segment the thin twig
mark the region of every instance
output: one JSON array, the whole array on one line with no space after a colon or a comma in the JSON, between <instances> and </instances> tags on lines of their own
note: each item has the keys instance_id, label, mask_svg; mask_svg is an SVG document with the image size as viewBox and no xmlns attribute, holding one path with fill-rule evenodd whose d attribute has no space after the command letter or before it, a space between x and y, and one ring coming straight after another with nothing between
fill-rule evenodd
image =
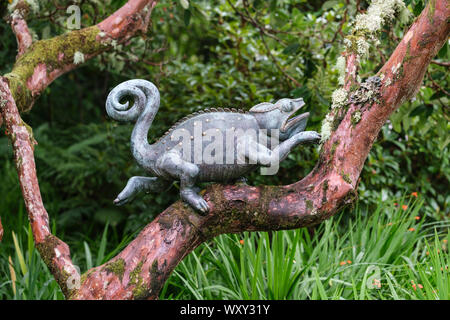
<instances>
[{"instance_id":1,"label":"thin twig","mask_svg":"<svg viewBox=\"0 0 450 320\"><path fill-rule=\"evenodd\" d=\"M448 67L446 68L450 67L450 62L443 62L435 60L432 60L431 63L434 64L441 66Z\"/></svg>"}]
</instances>

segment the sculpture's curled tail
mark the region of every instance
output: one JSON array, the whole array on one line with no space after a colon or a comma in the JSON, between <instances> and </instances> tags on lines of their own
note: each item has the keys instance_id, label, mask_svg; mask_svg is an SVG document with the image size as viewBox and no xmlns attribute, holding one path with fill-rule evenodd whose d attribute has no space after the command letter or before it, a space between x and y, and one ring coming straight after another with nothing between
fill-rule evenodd
<instances>
[{"instance_id":1,"label":"sculpture's curled tail","mask_svg":"<svg viewBox=\"0 0 450 320\"><path fill-rule=\"evenodd\" d=\"M160 95L158 90L154 84L146 80L134 79L122 83L116 86L109 94L106 101L106 111L111 118L118 121L129 122L136 122L131 138L131 150L135 158L140 165L145 168L149 168L149 161L153 160L154 154L152 147L148 142L147 138L148 132L160 104ZM133 101L133 105L129 108L129 101L122 103L121 100L125 98Z\"/></svg>"}]
</instances>

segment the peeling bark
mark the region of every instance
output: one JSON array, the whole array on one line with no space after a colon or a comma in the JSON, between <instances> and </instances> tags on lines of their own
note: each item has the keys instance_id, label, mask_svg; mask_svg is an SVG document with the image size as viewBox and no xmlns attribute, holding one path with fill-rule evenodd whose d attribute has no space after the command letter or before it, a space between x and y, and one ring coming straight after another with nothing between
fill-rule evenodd
<instances>
[{"instance_id":1,"label":"peeling bark","mask_svg":"<svg viewBox=\"0 0 450 320\"><path fill-rule=\"evenodd\" d=\"M1 118L6 127L6 131L12 143L16 167L23 196L37 249L57 281L66 297L70 297L76 289L73 285L80 276L71 260L69 247L62 241L50 233L48 214L43 203L38 182L34 157L34 146L36 142L33 137L31 128L21 118L19 112L31 109L34 101L49 84L59 76L77 67L73 62L74 52L82 50L85 54L86 60L134 36L138 30L144 31L148 25L150 13L156 2L151 0L130 0L126 5L117 11L114 15L116 19L123 17L124 22L120 25L128 31L115 35L110 23L101 23L96 26L74 31L51 39L41 40L31 44L26 23L20 12L14 12L11 23L13 30L17 37L19 49L19 54L12 71L0 78L0 106Z\"/></svg>"},{"instance_id":2,"label":"peeling bark","mask_svg":"<svg viewBox=\"0 0 450 320\"><path fill-rule=\"evenodd\" d=\"M32 42L32 37L25 19L24 18L24 10L16 9L12 15L11 20L11 27L16 37L17 42L18 46L18 53L16 59L23 55L27 49L31 46Z\"/></svg>"},{"instance_id":3,"label":"peeling bark","mask_svg":"<svg viewBox=\"0 0 450 320\"><path fill-rule=\"evenodd\" d=\"M431 9L430 2L408 31L378 75L384 75L377 101L371 100L364 104L350 104L342 119L321 149L319 161L309 175L302 180L290 185L277 187L269 186L233 186L216 184L209 187L204 195L211 209L206 216L201 216L180 201L173 204L142 230L140 234L120 253L106 264L93 268L81 277L80 288L70 289L67 285L69 277L78 274L72 273L69 249L62 241L51 235L48 229L48 215L43 206L36 175L33 154L33 139L20 117L5 77L0 82L2 113L13 144L20 181L35 240L40 253L68 298L77 299L155 299L167 278L179 262L201 243L220 234L247 231L262 231L290 229L315 225L335 214L356 197L357 182L367 156L382 126L393 112L407 99L411 98L419 88L429 63L448 38L450 30L450 8L445 0L435 0ZM151 1L130 0L125 6L98 26L109 31L110 37L127 38L127 33L120 30L140 30L148 17L142 8ZM347 58L347 67L356 69L357 57L351 54ZM362 112L359 123L352 123L352 115L356 111ZM353 74L346 79L347 87L355 79ZM133 24L132 16L142 20ZM43 82L49 84L52 79L43 78ZM37 87L32 80L30 87ZM56 77L61 69L56 68ZM73 66L64 64L70 70Z\"/></svg>"},{"instance_id":4,"label":"peeling bark","mask_svg":"<svg viewBox=\"0 0 450 320\"><path fill-rule=\"evenodd\" d=\"M18 172L21 189L23 197L28 214L35 243L41 255L55 276L60 279L65 275L66 278L77 274L70 257L70 251L68 246L50 233L49 221L48 214L43 204L37 177L33 151L36 142L32 136L31 129L21 118L18 111L7 84L4 78L0 76L0 92L2 104L2 113L6 127L7 132L13 145L15 163ZM63 281L59 282L63 292L67 293L67 285Z\"/></svg>"}]
</instances>

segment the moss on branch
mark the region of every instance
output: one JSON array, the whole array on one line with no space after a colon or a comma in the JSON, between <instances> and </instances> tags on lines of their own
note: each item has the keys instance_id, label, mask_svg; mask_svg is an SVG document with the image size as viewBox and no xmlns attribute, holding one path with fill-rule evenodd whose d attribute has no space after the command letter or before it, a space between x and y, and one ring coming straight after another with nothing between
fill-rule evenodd
<instances>
[{"instance_id":1,"label":"moss on branch","mask_svg":"<svg viewBox=\"0 0 450 320\"><path fill-rule=\"evenodd\" d=\"M55 76L49 76L52 72L65 69L74 64L74 56L81 53L86 57L90 57L108 49L114 45L114 40L107 38L103 40L99 41L97 37L101 30L96 26L92 26L84 29L72 31L62 35L49 39L40 40L33 43L27 51L16 61L11 72L5 75L8 80L11 92L21 113L30 109L36 96L40 94L40 87L35 90L28 85L30 79L35 73L37 67L44 64L49 83ZM48 84L43 84L43 89Z\"/></svg>"}]
</instances>

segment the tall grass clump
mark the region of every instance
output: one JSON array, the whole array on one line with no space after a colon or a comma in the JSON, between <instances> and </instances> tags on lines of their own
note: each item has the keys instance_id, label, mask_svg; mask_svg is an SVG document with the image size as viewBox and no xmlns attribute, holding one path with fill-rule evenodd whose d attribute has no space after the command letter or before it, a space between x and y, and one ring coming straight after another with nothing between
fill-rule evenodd
<instances>
[{"instance_id":1,"label":"tall grass clump","mask_svg":"<svg viewBox=\"0 0 450 320\"><path fill-rule=\"evenodd\" d=\"M400 205L393 202L379 204L374 213L362 208L346 212L323 223L315 231L313 236L305 229L267 233L248 233L220 236L196 250L177 267L161 294L162 299L384 299L448 299L450 281L448 273L449 258L447 246L450 235L447 222L425 223L420 215L422 201L409 201L404 198L397 200Z\"/></svg>"},{"instance_id":2,"label":"tall grass clump","mask_svg":"<svg viewBox=\"0 0 450 320\"><path fill-rule=\"evenodd\" d=\"M426 221L421 214L423 200L401 198L391 202L380 203L374 211L361 207L345 211L319 225L314 231L303 229L274 232L259 232L222 235L200 246L179 264L165 285L160 295L161 299L372 299L450 299L450 288L448 243L450 239L449 224L445 221ZM64 299L63 295L35 248L30 227L10 232L11 246L0 251L0 271L2 275L0 286L0 299ZM116 242L114 247L108 246L109 228L108 223L97 240L85 238L72 248L74 264L80 266L81 272L105 262L114 256L130 242L135 234L131 234Z\"/></svg>"}]
</instances>

